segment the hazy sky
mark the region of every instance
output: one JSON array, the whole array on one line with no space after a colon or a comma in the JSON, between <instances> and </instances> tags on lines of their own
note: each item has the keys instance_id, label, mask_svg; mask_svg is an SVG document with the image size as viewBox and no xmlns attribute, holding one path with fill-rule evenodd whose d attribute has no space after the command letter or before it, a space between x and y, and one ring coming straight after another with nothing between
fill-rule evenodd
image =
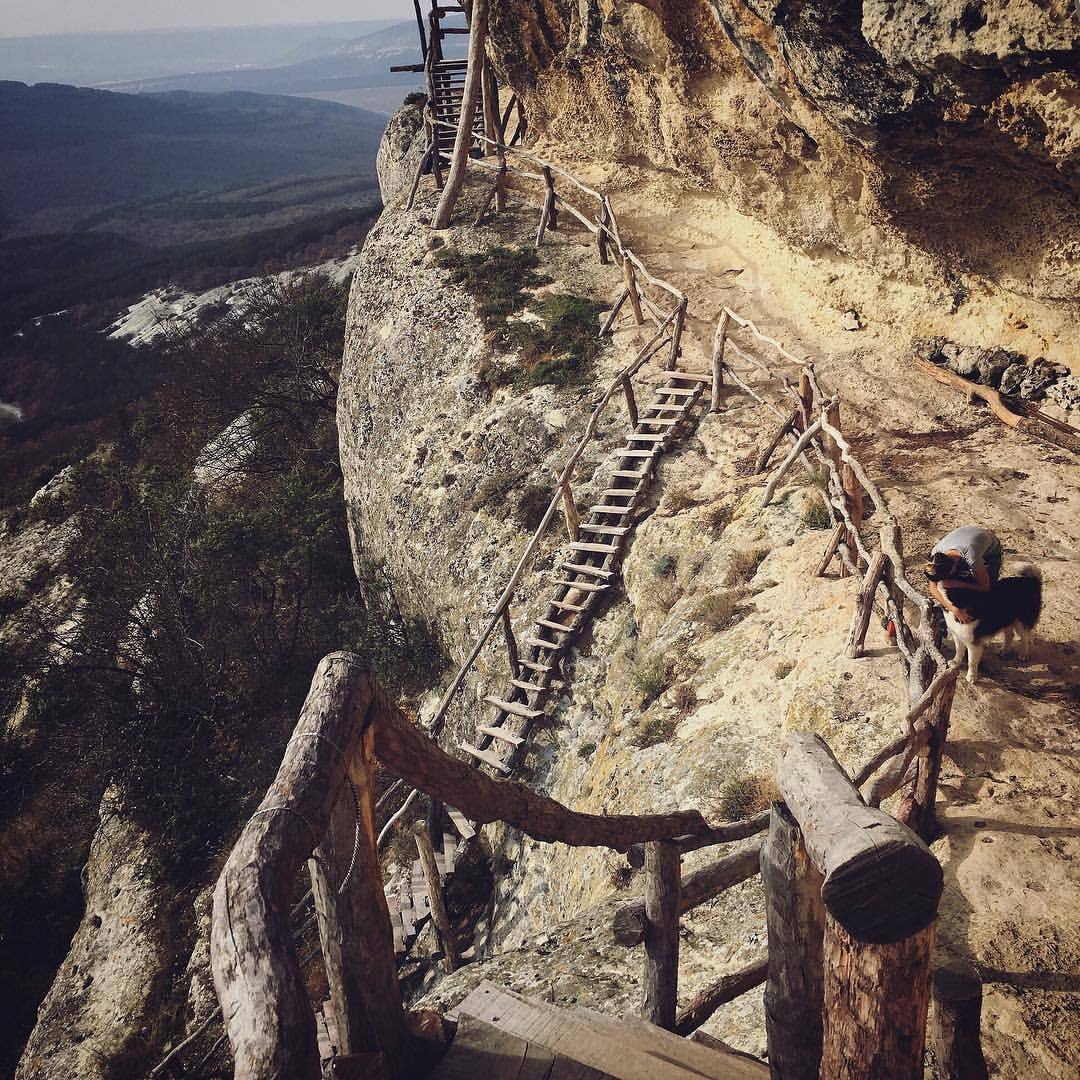
<instances>
[{"instance_id":1,"label":"hazy sky","mask_svg":"<svg viewBox=\"0 0 1080 1080\"><path fill-rule=\"evenodd\" d=\"M166 28L307 23L412 17L412 4L407 0L308 0L300 5L294 0L165 0L156 4L145 0L0 0L0 36L10 36L72 32L117 31Z\"/></svg>"}]
</instances>

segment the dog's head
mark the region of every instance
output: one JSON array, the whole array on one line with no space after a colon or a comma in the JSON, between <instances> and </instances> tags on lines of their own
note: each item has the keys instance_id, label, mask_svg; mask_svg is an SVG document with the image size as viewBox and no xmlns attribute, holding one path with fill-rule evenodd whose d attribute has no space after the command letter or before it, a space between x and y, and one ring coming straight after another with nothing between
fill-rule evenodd
<instances>
[{"instance_id":1,"label":"dog's head","mask_svg":"<svg viewBox=\"0 0 1080 1080\"><path fill-rule=\"evenodd\" d=\"M926 564L925 571L927 578L933 582L951 579L958 580L972 577L971 571L967 564L961 556L941 552L932 554Z\"/></svg>"}]
</instances>

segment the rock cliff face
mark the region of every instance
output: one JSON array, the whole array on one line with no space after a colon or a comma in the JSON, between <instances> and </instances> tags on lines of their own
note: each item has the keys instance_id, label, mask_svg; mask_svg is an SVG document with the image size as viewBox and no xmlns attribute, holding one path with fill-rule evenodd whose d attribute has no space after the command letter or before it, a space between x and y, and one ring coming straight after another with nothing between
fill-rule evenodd
<instances>
[{"instance_id":1,"label":"rock cliff face","mask_svg":"<svg viewBox=\"0 0 1080 1080\"><path fill-rule=\"evenodd\" d=\"M1080 295L1077 253L1080 104L1078 22L1074 6L1065 2L879 2L731 0L651 0L636 2L547 0L543 5L504 0L492 5L493 51L503 77L524 97L531 126L568 156L678 172L671 184L691 183L771 226L798 249L829 258L855 257L882 275L916 280L970 273L1028 299L1075 302Z\"/></svg>"}]
</instances>

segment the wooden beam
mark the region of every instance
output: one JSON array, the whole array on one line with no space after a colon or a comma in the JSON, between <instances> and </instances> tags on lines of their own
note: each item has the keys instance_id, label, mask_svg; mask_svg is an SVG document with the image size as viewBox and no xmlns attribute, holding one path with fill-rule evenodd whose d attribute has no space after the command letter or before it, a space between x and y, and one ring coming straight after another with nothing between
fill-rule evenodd
<instances>
[{"instance_id":1,"label":"wooden beam","mask_svg":"<svg viewBox=\"0 0 1080 1080\"><path fill-rule=\"evenodd\" d=\"M413 824L414 836L425 881L431 913L443 947L444 955L444 969L449 975L460 965L460 954L457 946L456 939L445 905L441 884L440 875L427 824L423 819Z\"/></svg>"},{"instance_id":2,"label":"wooden beam","mask_svg":"<svg viewBox=\"0 0 1080 1080\"><path fill-rule=\"evenodd\" d=\"M741 851L721 858L688 875L681 881L679 897L679 915L683 914L718 896L729 888L755 877L759 871L760 843L754 843ZM612 918L612 934L617 943L629 947L639 945L645 938L646 917L644 898L618 905Z\"/></svg>"},{"instance_id":3,"label":"wooden beam","mask_svg":"<svg viewBox=\"0 0 1080 1080\"><path fill-rule=\"evenodd\" d=\"M622 270L625 285L637 325L641 325L645 322L637 286L634 267L630 259L624 256L622 262Z\"/></svg>"},{"instance_id":4,"label":"wooden beam","mask_svg":"<svg viewBox=\"0 0 1080 1080\"><path fill-rule=\"evenodd\" d=\"M768 839L761 852L761 869L764 887L768 936L768 975L764 996L768 1058L773 1080L818 1080L823 1038L822 1011L824 996L823 947L825 912L821 897L822 877L808 856L798 824L785 805L774 802Z\"/></svg>"},{"instance_id":5,"label":"wooden beam","mask_svg":"<svg viewBox=\"0 0 1080 1080\"><path fill-rule=\"evenodd\" d=\"M712 832L698 810L686 810L653 815L592 815L571 810L556 801L534 793L520 782L491 779L465 762L447 755L423 732L413 725L381 688L376 688L379 720L375 730L375 754L382 765L414 786L458 809L471 821L483 824L501 819L537 840L562 842L574 846L604 846L623 851L633 844L672 837L708 835Z\"/></svg>"},{"instance_id":6,"label":"wooden beam","mask_svg":"<svg viewBox=\"0 0 1080 1080\"><path fill-rule=\"evenodd\" d=\"M679 942L679 902L681 867L678 847L669 840L647 843L645 850L645 911L646 915L645 948L646 957L643 980L642 1015L649 1022L667 1030L674 1030L676 1015Z\"/></svg>"},{"instance_id":7,"label":"wooden beam","mask_svg":"<svg viewBox=\"0 0 1080 1080\"><path fill-rule=\"evenodd\" d=\"M928 1041L931 1059L931 1075L937 1080L987 1080L988 1070L982 1051L980 1034L982 997L982 980L973 965L960 959L953 959L935 965L932 976L932 992L928 1026Z\"/></svg>"},{"instance_id":8,"label":"wooden beam","mask_svg":"<svg viewBox=\"0 0 1080 1080\"><path fill-rule=\"evenodd\" d=\"M726 309L721 314L714 337L712 357L712 382L709 412L714 413L719 412L720 389L723 383L724 357L730 316Z\"/></svg>"},{"instance_id":9,"label":"wooden beam","mask_svg":"<svg viewBox=\"0 0 1080 1080\"><path fill-rule=\"evenodd\" d=\"M842 522L837 524L832 533L821 562L819 565L815 576L819 577L823 577L829 565L836 554L839 546L846 536L846 525Z\"/></svg>"},{"instance_id":10,"label":"wooden beam","mask_svg":"<svg viewBox=\"0 0 1080 1080\"><path fill-rule=\"evenodd\" d=\"M318 666L296 728L276 776L259 808L245 825L215 885L210 940L211 967L238 1076L258 1080L280 1077L317 1078L320 1073L314 1021L289 924L290 892L297 870L323 837L346 773L346 762L354 752L372 718L373 683L365 665L349 653L329 654Z\"/></svg>"},{"instance_id":11,"label":"wooden beam","mask_svg":"<svg viewBox=\"0 0 1080 1080\"><path fill-rule=\"evenodd\" d=\"M688 1036L703 1024L722 1006L765 982L768 970L768 958L763 958L742 969L725 975L694 998L688 1007L679 1013L673 1030L679 1035Z\"/></svg>"},{"instance_id":12,"label":"wooden beam","mask_svg":"<svg viewBox=\"0 0 1080 1080\"><path fill-rule=\"evenodd\" d=\"M820 1076L834 1080L923 1080L927 1009L930 992L930 959L933 935L933 924L890 944L872 944L854 939L836 919L826 914L824 961L825 980L824 1011L825 1022ZM903 895L897 895L895 903L903 903Z\"/></svg>"},{"instance_id":13,"label":"wooden beam","mask_svg":"<svg viewBox=\"0 0 1080 1080\"><path fill-rule=\"evenodd\" d=\"M845 648L845 656L851 660L862 656L865 639L873 612L874 597L888 563L887 555L879 549L874 555L862 581L848 638Z\"/></svg>"},{"instance_id":14,"label":"wooden beam","mask_svg":"<svg viewBox=\"0 0 1080 1080\"><path fill-rule=\"evenodd\" d=\"M501 620L512 679L520 677L520 660L515 636L513 630L508 605L502 608Z\"/></svg>"},{"instance_id":15,"label":"wooden beam","mask_svg":"<svg viewBox=\"0 0 1080 1080\"><path fill-rule=\"evenodd\" d=\"M580 525L580 517L577 510L568 476L560 479L557 475L556 479L560 486L564 519L569 538L572 542L577 541Z\"/></svg>"},{"instance_id":16,"label":"wooden beam","mask_svg":"<svg viewBox=\"0 0 1080 1080\"><path fill-rule=\"evenodd\" d=\"M860 941L885 943L899 941L926 927L935 918L943 884L942 867L920 838L881 809L867 808L826 744L817 734L788 733L781 742L777 777L781 793L802 831L808 852L824 879L822 894L827 911L850 933Z\"/></svg>"},{"instance_id":17,"label":"wooden beam","mask_svg":"<svg viewBox=\"0 0 1080 1080\"><path fill-rule=\"evenodd\" d=\"M488 0L473 0L470 27L468 61L458 126L448 179L432 221L432 229L446 229L450 224L453 210L464 184L471 145L473 141L473 122L483 80L484 54L488 20Z\"/></svg>"},{"instance_id":18,"label":"wooden beam","mask_svg":"<svg viewBox=\"0 0 1080 1080\"><path fill-rule=\"evenodd\" d=\"M629 418L631 427L636 428L639 422L639 416L632 384L630 378L624 375L622 378L622 384L627 404Z\"/></svg>"}]
</instances>

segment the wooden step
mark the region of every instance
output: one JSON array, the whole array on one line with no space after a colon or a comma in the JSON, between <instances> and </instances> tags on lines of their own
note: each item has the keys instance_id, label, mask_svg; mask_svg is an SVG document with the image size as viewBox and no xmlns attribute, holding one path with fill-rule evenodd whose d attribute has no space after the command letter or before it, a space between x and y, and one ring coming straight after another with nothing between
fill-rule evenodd
<instances>
[{"instance_id":1,"label":"wooden step","mask_svg":"<svg viewBox=\"0 0 1080 1080\"><path fill-rule=\"evenodd\" d=\"M634 449L622 449L616 454L620 458L652 458L656 455L660 448L655 446L652 450Z\"/></svg>"},{"instance_id":2,"label":"wooden step","mask_svg":"<svg viewBox=\"0 0 1080 1080\"><path fill-rule=\"evenodd\" d=\"M671 395L679 397L694 397L701 391L697 388L690 388L670 386L661 386L656 389L657 395Z\"/></svg>"},{"instance_id":3,"label":"wooden step","mask_svg":"<svg viewBox=\"0 0 1080 1080\"><path fill-rule=\"evenodd\" d=\"M555 584L568 586L577 590L591 593L604 591L608 589L608 585L588 582L579 582L562 579L556 579Z\"/></svg>"},{"instance_id":4,"label":"wooden step","mask_svg":"<svg viewBox=\"0 0 1080 1080\"><path fill-rule=\"evenodd\" d=\"M453 823L463 840L468 840L475 835L475 829L465 816L459 811L453 808L447 807L447 812Z\"/></svg>"},{"instance_id":5,"label":"wooden step","mask_svg":"<svg viewBox=\"0 0 1080 1080\"><path fill-rule=\"evenodd\" d=\"M568 625L542 618L535 619L536 624L561 633L569 633L576 629L576 627Z\"/></svg>"},{"instance_id":6,"label":"wooden step","mask_svg":"<svg viewBox=\"0 0 1080 1080\"><path fill-rule=\"evenodd\" d=\"M498 741L515 746L519 746L523 744L524 740L520 737L501 728L497 727L482 725L477 725L477 731Z\"/></svg>"},{"instance_id":7,"label":"wooden step","mask_svg":"<svg viewBox=\"0 0 1080 1080\"><path fill-rule=\"evenodd\" d=\"M542 693L546 691L547 687L542 684L533 683L528 681L512 678L510 681L512 685L520 689L530 692Z\"/></svg>"},{"instance_id":8,"label":"wooden step","mask_svg":"<svg viewBox=\"0 0 1080 1080\"><path fill-rule=\"evenodd\" d=\"M681 423L683 418L645 417L640 417L640 424L643 426L658 426L671 427Z\"/></svg>"},{"instance_id":9,"label":"wooden step","mask_svg":"<svg viewBox=\"0 0 1080 1080\"><path fill-rule=\"evenodd\" d=\"M588 512L592 514L606 514L614 516L624 516L630 513L631 507L627 506L620 506L605 504L599 504L590 507Z\"/></svg>"},{"instance_id":10,"label":"wooden step","mask_svg":"<svg viewBox=\"0 0 1080 1080\"><path fill-rule=\"evenodd\" d=\"M597 524L583 523L579 525L579 531L602 535L621 536L627 534L630 530L630 526L617 526Z\"/></svg>"},{"instance_id":11,"label":"wooden step","mask_svg":"<svg viewBox=\"0 0 1080 1080\"><path fill-rule=\"evenodd\" d=\"M674 371L667 374L669 378L683 380L687 380L705 384L712 382L712 376L709 374L679 371Z\"/></svg>"},{"instance_id":12,"label":"wooden step","mask_svg":"<svg viewBox=\"0 0 1080 1080\"><path fill-rule=\"evenodd\" d=\"M646 441L656 443L664 442L669 436L669 432L657 433L649 433L634 431L628 438L628 442Z\"/></svg>"},{"instance_id":13,"label":"wooden step","mask_svg":"<svg viewBox=\"0 0 1080 1080\"><path fill-rule=\"evenodd\" d=\"M553 651L559 651L562 647L559 643L548 641L544 639L530 636L525 636L524 641L528 645Z\"/></svg>"},{"instance_id":14,"label":"wooden step","mask_svg":"<svg viewBox=\"0 0 1080 1080\"><path fill-rule=\"evenodd\" d=\"M541 674L547 674L553 670L553 666L542 662L520 659L519 666L531 671Z\"/></svg>"},{"instance_id":15,"label":"wooden step","mask_svg":"<svg viewBox=\"0 0 1080 1080\"><path fill-rule=\"evenodd\" d=\"M550 600L549 604L559 610L575 613L583 612L586 606L559 600Z\"/></svg>"},{"instance_id":16,"label":"wooden step","mask_svg":"<svg viewBox=\"0 0 1080 1080\"><path fill-rule=\"evenodd\" d=\"M491 695L484 698L485 702L503 712L528 719L534 719L544 714L542 710L538 710L522 703L516 702L508 702Z\"/></svg>"},{"instance_id":17,"label":"wooden step","mask_svg":"<svg viewBox=\"0 0 1080 1080\"><path fill-rule=\"evenodd\" d=\"M576 541L570 544L572 550L577 551L610 554L618 553L619 545L601 544L597 543Z\"/></svg>"},{"instance_id":18,"label":"wooden step","mask_svg":"<svg viewBox=\"0 0 1080 1080\"><path fill-rule=\"evenodd\" d=\"M637 488L631 489L626 489L612 488L610 489L605 489L600 493L601 497L606 498L617 497L621 495L629 495L636 497L639 493ZM633 508L632 503L623 508L628 514Z\"/></svg>"},{"instance_id":19,"label":"wooden step","mask_svg":"<svg viewBox=\"0 0 1080 1080\"><path fill-rule=\"evenodd\" d=\"M462 742L458 744L460 748L478 760L505 774L509 774L509 769L493 751L482 750L467 743Z\"/></svg>"},{"instance_id":20,"label":"wooden step","mask_svg":"<svg viewBox=\"0 0 1080 1080\"><path fill-rule=\"evenodd\" d=\"M586 574L598 578L606 579L614 576L614 572L603 568L583 563L573 563L565 562L561 564L561 568L569 571ZM571 582L567 584L576 584ZM584 588L586 586L578 586Z\"/></svg>"}]
</instances>

